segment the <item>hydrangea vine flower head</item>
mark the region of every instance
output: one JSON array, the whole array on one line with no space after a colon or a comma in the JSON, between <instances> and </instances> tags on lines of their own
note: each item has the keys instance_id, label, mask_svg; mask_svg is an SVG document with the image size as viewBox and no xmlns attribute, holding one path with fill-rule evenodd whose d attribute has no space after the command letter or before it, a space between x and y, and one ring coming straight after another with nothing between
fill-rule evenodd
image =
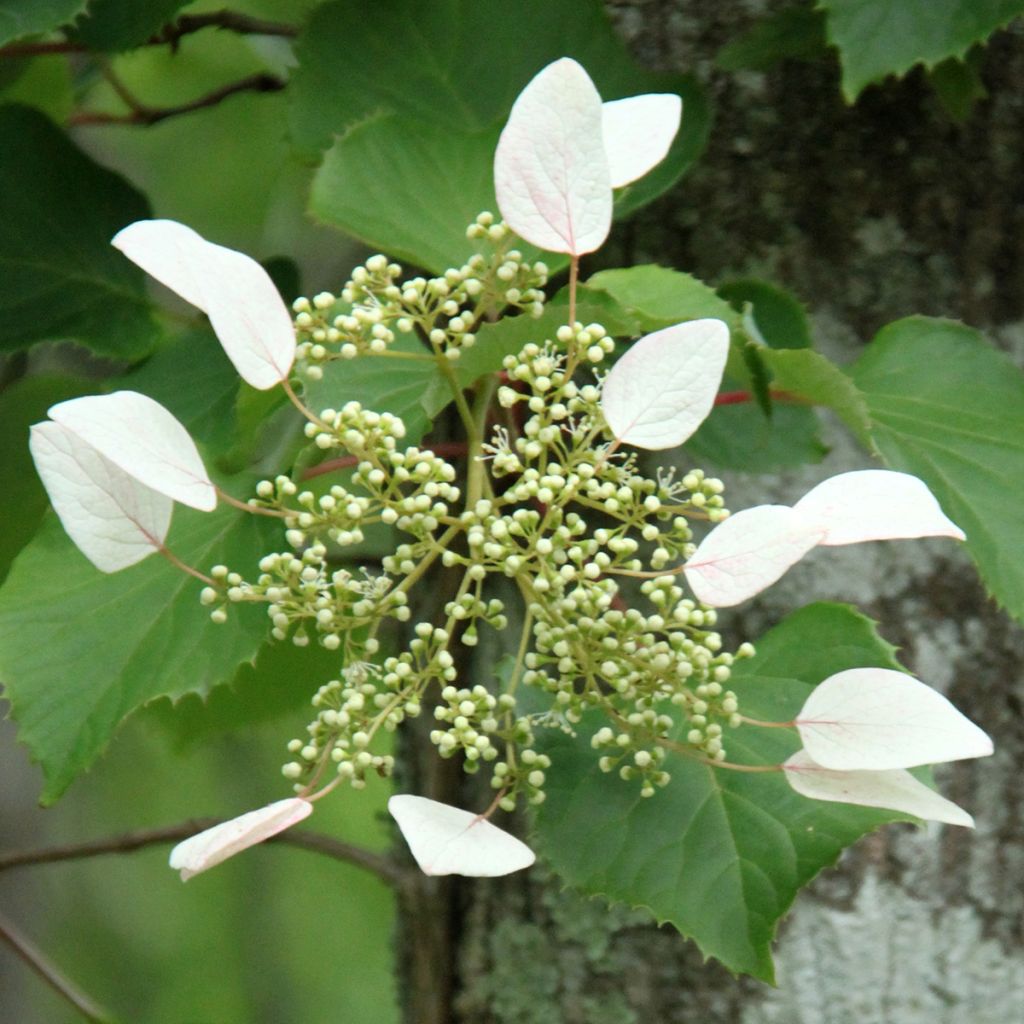
<instances>
[{"instance_id":1,"label":"hydrangea vine flower head","mask_svg":"<svg viewBox=\"0 0 1024 1024\"><path fill-rule=\"evenodd\" d=\"M598 249L610 231L614 190L644 175L666 155L679 126L683 101L673 94L648 94L602 104L600 95L585 69L571 58L561 58L541 70L522 91L513 106L496 151L494 169L497 201L504 220L517 234L538 247L576 257Z\"/></svg>"},{"instance_id":2,"label":"hydrangea vine flower head","mask_svg":"<svg viewBox=\"0 0 1024 1024\"><path fill-rule=\"evenodd\" d=\"M88 396L60 403L49 408L50 421L32 426L29 449L58 517L76 545L102 572L114 572L129 566L162 548L170 523L174 500L206 512L216 507L217 493L194 443L183 425L159 403L144 395L126 390L106 395Z\"/></svg>"},{"instance_id":3,"label":"hydrangea vine flower head","mask_svg":"<svg viewBox=\"0 0 1024 1024\"><path fill-rule=\"evenodd\" d=\"M292 317L269 276L262 266L247 255L207 241L190 228L171 220L144 220L129 225L116 235L111 243L145 271L207 315L218 338L243 380L263 391L287 380L295 357L296 346Z\"/></svg>"}]
</instances>

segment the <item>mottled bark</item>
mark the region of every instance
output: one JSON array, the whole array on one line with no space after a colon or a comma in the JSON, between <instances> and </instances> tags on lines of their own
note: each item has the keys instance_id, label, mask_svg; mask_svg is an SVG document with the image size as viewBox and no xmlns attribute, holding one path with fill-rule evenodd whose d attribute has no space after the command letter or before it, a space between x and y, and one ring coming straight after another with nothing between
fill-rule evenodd
<instances>
[{"instance_id":1,"label":"mottled bark","mask_svg":"<svg viewBox=\"0 0 1024 1024\"><path fill-rule=\"evenodd\" d=\"M723 629L737 642L761 631L791 609L816 598L853 601L876 619L907 665L949 695L995 737L996 757L952 766L939 775L947 793L973 810L979 829L891 827L859 844L801 895L778 943L779 989L733 978L668 929L654 929L641 913L580 899L540 872L459 889L454 1020L470 1024L628 1024L633 1021L777 1024L1007 1024L1024 1016L1024 832L1020 778L1024 747L1021 712L1024 635L986 596L967 560L946 544L917 542L823 551L809 558L762 600L722 620ZM1022 229L1024 225L1024 38L1014 29L992 39L983 73L989 96L960 127L943 112L921 73L868 90L853 108L842 104L835 61L782 64L768 73L725 74L712 67L716 49L777 3L700 0L622 0L608 6L639 61L652 68L696 73L712 96L717 117L708 151L679 187L619 232L603 263L660 261L712 282L755 273L790 288L810 307L820 346L840 361L849 360L881 325L913 312L951 316L990 330L997 343L1024 355ZM829 432L834 448L824 464L768 479L723 473L733 509L774 497L789 501L829 473L870 464L837 427Z\"/></svg>"}]
</instances>

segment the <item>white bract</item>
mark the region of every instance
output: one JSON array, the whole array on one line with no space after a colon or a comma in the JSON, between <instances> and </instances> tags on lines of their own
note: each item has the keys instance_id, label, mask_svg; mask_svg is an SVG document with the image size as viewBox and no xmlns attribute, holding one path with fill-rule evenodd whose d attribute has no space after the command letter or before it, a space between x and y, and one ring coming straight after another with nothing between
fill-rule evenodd
<instances>
[{"instance_id":1,"label":"white bract","mask_svg":"<svg viewBox=\"0 0 1024 1024\"><path fill-rule=\"evenodd\" d=\"M868 667L845 670L829 677L814 689L795 720L806 753L820 766L836 770L888 770L986 756L993 752L992 740L936 690L900 671Z\"/></svg>"},{"instance_id":2,"label":"white bract","mask_svg":"<svg viewBox=\"0 0 1024 1024\"><path fill-rule=\"evenodd\" d=\"M57 422L45 422L31 426L30 450L38 472L63 527L82 553L101 571L111 573L133 565L161 548L170 525L173 503L168 497L145 486Z\"/></svg>"},{"instance_id":3,"label":"white bract","mask_svg":"<svg viewBox=\"0 0 1024 1024\"><path fill-rule=\"evenodd\" d=\"M135 392L124 391L106 395L89 396L60 403L49 409L50 421L32 426L30 449L41 479L65 530L83 553L103 572L114 572L131 565L162 548L168 530L175 499L205 512L214 508L218 497L190 435L175 417L156 401Z\"/></svg>"},{"instance_id":4,"label":"white bract","mask_svg":"<svg viewBox=\"0 0 1024 1024\"><path fill-rule=\"evenodd\" d=\"M692 435L711 410L719 387L729 350L729 330L725 323L716 319L701 319L674 325L652 333L634 342L609 373L602 388L601 407L607 422L618 441L655 451L678 446Z\"/></svg>"},{"instance_id":5,"label":"white bract","mask_svg":"<svg viewBox=\"0 0 1024 1024\"><path fill-rule=\"evenodd\" d=\"M683 568L688 582L696 597L709 606L724 607L739 604L776 581L809 550L817 545L835 546L874 540L943 536L964 540L964 533L944 515L924 482L907 474L880 469L839 474L814 488L791 509L784 506L758 506L728 518L709 533Z\"/></svg>"},{"instance_id":6,"label":"white bract","mask_svg":"<svg viewBox=\"0 0 1024 1024\"><path fill-rule=\"evenodd\" d=\"M613 198L612 189L639 178L663 159L679 126L682 102L677 96L652 94L604 104L588 73L572 58L561 58L541 70L522 91L513 106L496 151L494 169L497 201L504 220L517 234L538 247L577 256L599 249L610 231Z\"/></svg>"},{"instance_id":7,"label":"white bract","mask_svg":"<svg viewBox=\"0 0 1024 1024\"><path fill-rule=\"evenodd\" d=\"M941 796L903 769L840 771L825 768L817 764L803 751L798 751L783 764L783 770L790 785L797 793L812 799L888 809L910 814L922 819L974 828L973 818L959 806Z\"/></svg>"},{"instance_id":8,"label":"white bract","mask_svg":"<svg viewBox=\"0 0 1024 1024\"><path fill-rule=\"evenodd\" d=\"M477 877L491 877L503 875L528 867L534 863L535 855L524 843L478 815L452 806L415 795L400 795L389 798L388 807L421 869L428 875L444 875L455 874Z\"/></svg>"},{"instance_id":9,"label":"white bract","mask_svg":"<svg viewBox=\"0 0 1024 1024\"><path fill-rule=\"evenodd\" d=\"M307 800L296 797L284 799L217 825L193 836L174 847L169 858L169 867L180 871L182 881L188 881L191 877L216 865L239 852L268 839L306 818L312 813L313 805Z\"/></svg>"},{"instance_id":10,"label":"white bract","mask_svg":"<svg viewBox=\"0 0 1024 1024\"><path fill-rule=\"evenodd\" d=\"M81 397L54 405L47 411L50 418L136 480L174 500L203 511L210 511L216 507L217 495L193 440L179 421L159 403L145 395L130 391L119 391L111 394Z\"/></svg>"},{"instance_id":11,"label":"white bract","mask_svg":"<svg viewBox=\"0 0 1024 1024\"><path fill-rule=\"evenodd\" d=\"M295 355L296 346L292 318L267 272L258 262L239 252L207 241L192 229L171 220L146 220L131 224L116 235L111 243L150 275L206 314L216 335L241 376L253 387L264 390L287 380Z\"/></svg>"}]
</instances>

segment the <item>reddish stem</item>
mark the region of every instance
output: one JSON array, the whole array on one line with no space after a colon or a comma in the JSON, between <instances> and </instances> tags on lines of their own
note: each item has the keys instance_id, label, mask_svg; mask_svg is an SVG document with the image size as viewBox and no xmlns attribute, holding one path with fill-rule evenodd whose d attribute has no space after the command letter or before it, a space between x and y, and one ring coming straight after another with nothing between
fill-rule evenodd
<instances>
[{"instance_id":1,"label":"reddish stem","mask_svg":"<svg viewBox=\"0 0 1024 1024\"><path fill-rule=\"evenodd\" d=\"M754 393L744 390L720 392L715 398L714 406L722 406L746 403L754 400ZM773 400L788 404L811 404L806 399L788 392L779 390L770 390L769 395Z\"/></svg>"},{"instance_id":2,"label":"reddish stem","mask_svg":"<svg viewBox=\"0 0 1024 1024\"><path fill-rule=\"evenodd\" d=\"M356 466L360 460L357 456L348 455L325 461L304 471L300 479L306 480L340 470ZM452 457L456 458L466 456L468 452L468 444L464 442L440 442L429 447L436 455L446 458Z\"/></svg>"}]
</instances>

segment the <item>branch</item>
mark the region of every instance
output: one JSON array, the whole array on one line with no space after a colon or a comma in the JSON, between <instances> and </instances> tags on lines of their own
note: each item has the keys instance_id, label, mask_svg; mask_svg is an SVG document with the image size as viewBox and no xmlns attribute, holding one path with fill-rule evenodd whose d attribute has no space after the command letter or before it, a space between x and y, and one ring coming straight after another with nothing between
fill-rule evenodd
<instances>
[{"instance_id":1,"label":"branch","mask_svg":"<svg viewBox=\"0 0 1024 1024\"><path fill-rule=\"evenodd\" d=\"M264 93L282 91L286 84L284 80L268 73L257 73L213 90L194 100L178 105L162 108L150 107L140 102L122 86L115 86L120 97L131 108L128 114L112 114L100 112L80 111L71 115L67 123L72 126L111 124L132 125L152 125L173 117L215 106L227 98L238 93L249 91Z\"/></svg>"},{"instance_id":2,"label":"branch","mask_svg":"<svg viewBox=\"0 0 1024 1024\"><path fill-rule=\"evenodd\" d=\"M89 858L103 855L129 853L150 846L180 841L222 822L222 818L202 818L153 829L138 830L90 841L0 854L0 872L13 868ZM324 834L305 830L287 830L267 840L322 854L337 860L349 863L368 871L390 886L399 887L405 882L405 872L389 858Z\"/></svg>"},{"instance_id":3,"label":"branch","mask_svg":"<svg viewBox=\"0 0 1024 1024\"><path fill-rule=\"evenodd\" d=\"M0 939L4 942L32 969L52 988L88 1020L97 1024L111 1024L115 1019L113 1015L97 1003L68 978L28 939L6 920L0 917Z\"/></svg>"},{"instance_id":4,"label":"branch","mask_svg":"<svg viewBox=\"0 0 1024 1024\"><path fill-rule=\"evenodd\" d=\"M276 36L292 38L298 34L297 26L265 20L225 9L221 11L182 16L162 28L141 45L154 46L168 44L175 50L181 38L208 27L212 27L237 33ZM91 52L89 47L79 42L65 40L44 42L17 42L0 48L0 57L24 57Z\"/></svg>"}]
</instances>

